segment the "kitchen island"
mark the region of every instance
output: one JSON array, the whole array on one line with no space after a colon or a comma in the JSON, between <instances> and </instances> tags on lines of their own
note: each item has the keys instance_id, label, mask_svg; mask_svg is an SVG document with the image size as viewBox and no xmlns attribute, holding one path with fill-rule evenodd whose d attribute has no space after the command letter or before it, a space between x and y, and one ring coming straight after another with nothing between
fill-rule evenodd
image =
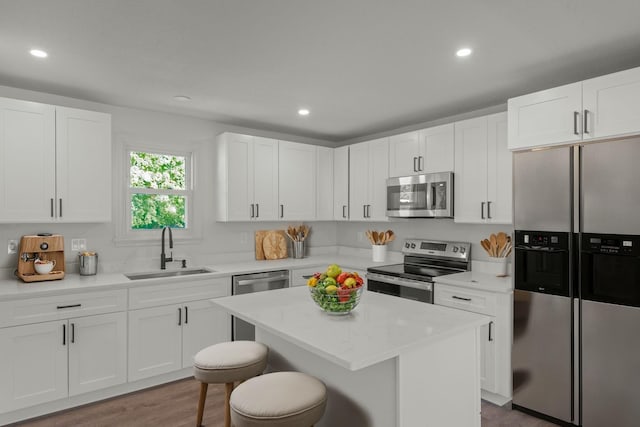
<instances>
[{"instance_id":1,"label":"kitchen island","mask_svg":"<svg viewBox=\"0 0 640 427\"><path fill-rule=\"evenodd\" d=\"M269 371L295 370L308 373L324 381L329 391L327 410L319 426L378 426L382 427L451 426L469 427L480 426L480 327L490 322L488 318L481 315L365 291L358 307L348 315L338 316L324 313L313 302L305 286L214 299L212 303L256 326L256 340L269 346Z\"/></svg>"}]
</instances>

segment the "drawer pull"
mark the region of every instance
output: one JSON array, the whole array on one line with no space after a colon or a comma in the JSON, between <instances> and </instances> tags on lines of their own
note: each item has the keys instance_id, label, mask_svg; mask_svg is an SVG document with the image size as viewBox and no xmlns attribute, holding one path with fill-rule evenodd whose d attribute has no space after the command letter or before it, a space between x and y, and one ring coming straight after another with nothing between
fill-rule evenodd
<instances>
[{"instance_id":1,"label":"drawer pull","mask_svg":"<svg viewBox=\"0 0 640 427\"><path fill-rule=\"evenodd\" d=\"M459 297L454 295L454 296L451 297L454 299L470 302L473 299L469 298Z\"/></svg>"},{"instance_id":2,"label":"drawer pull","mask_svg":"<svg viewBox=\"0 0 640 427\"><path fill-rule=\"evenodd\" d=\"M305 279L311 279L309 278L314 277L314 275L302 275L302 278Z\"/></svg>"},{"instance_id":3,"label":"drawer pull","mask_svg":"<svg viewBox=\"0 0 640 427\"><path fill-rule=\"evenodd\" d=\"M81 304L73 304L71 305L67 305L57 306L57 309L77 308L82 306L81 305Z\"/></svg>"}]
</instances>

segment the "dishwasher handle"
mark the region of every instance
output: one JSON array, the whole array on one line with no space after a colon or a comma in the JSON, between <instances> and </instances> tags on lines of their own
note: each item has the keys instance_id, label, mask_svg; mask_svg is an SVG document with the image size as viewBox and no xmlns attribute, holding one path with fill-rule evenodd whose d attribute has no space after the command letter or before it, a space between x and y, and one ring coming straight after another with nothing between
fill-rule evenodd
<instances>
[{"instance_id":1,"label":"dishwasher handle","mask_svg":"<svg viewBox=\"0 0 640 427\"><path fill-rule=\"evenodd\" d=\"M240 287L263 283L268 283L272 282L286 280L288 283L289 277L289 272L285 270L285 271L270 273L259 273L246 275L244 276L248 278L243 278L233 277L233 283L235 287Z\"/></svg>"}]
</instances>

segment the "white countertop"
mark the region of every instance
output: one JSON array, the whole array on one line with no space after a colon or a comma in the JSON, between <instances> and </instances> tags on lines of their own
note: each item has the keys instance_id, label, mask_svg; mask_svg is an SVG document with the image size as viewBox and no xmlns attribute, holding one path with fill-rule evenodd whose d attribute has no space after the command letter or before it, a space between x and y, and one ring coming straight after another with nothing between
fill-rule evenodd
<instances>
[{"instance_id":1,"label":"white countertop","mask_svg":"<svg viewBox=\"0 0 640 427\"><path fill-rule=\"evenodd\" d=\"M406 351L431 344L436 341L488 323L489 317L477 314L371 292L364 291L359 304L351 314L339 316L325 313L313 302L306 286L218 298L210 301L236 316L345 368L352 370L357 370L397 356Z\"/></svg>"},{"instance_id":2,"label":"white countertop","mask_svg":"<svg viewBox=\"0 0 640 427\"><path fill-rule=\"evenodd\" d=\"M500 293L509 293L513 292L512 276L498 277L494 274L472 271L465 272L441 276L435 277L434 281L437 285L439 283L479 290Z\"/></svg>"},{"instance_id":3,"label":"white countertop","mask_svg":"<svg viewBox=\"0 0 640 427\"><path fill-rule=\"evenodd\" d=\"M91 276L81 276L77 274L66 274L63 279L51 281L24 283L19 278L0 279L0 300L4 300L60 294L67 294L80 291L87 291L155 285L180 280L198 280L242 274L283 269L295 269L319 266L319 271L332 263L338 263L342 268L364 270L368 267L377 264L371 261L371 257L350 256L341 254L326 254L299 259L288 258L280 260L257 261L253 260L217 264L203 267L213 271L210 273L176 277L135 280L128 279L124 273L101 273ZM159 272L163 270L158 269L151 272ZM389 264L393 262L385 262Z\"/></svg>"}]
</instances>

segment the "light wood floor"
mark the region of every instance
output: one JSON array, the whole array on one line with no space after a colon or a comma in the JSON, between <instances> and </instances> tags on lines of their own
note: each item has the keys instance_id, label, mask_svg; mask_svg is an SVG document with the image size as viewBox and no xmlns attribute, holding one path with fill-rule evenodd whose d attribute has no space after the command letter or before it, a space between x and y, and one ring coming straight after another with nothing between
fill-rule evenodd
<instances>
[{"instance_id":1,"label":"light wood floor","mask_svg":"<svg viewBox=\"0 0 640 427\"><path fill-rule=\"evenodd\" d=\"M157 387L73 409L16 424L21 427L111 427L164 426L179 427L183 426L194 427L199 390L199 383L193 379L186 379ZM532 417L520 412L502 408L482 401L482 427L551 427L556 425ZM224 386L211 384L209 388L203 422L206 427L223 427L222 419L224 395Z\"/></svg>"}]
</instances>

